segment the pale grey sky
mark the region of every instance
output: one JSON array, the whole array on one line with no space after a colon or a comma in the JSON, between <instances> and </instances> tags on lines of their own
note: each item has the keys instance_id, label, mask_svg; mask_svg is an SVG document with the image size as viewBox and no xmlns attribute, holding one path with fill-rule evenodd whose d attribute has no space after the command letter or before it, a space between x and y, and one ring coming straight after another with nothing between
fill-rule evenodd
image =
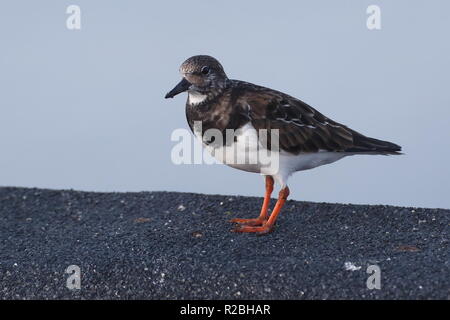
<instances>
[{"instance_id":1,"label":"pale grey sky","mask_svg":"<svg viewBox=\"0 0 450 320\"><path fill-rule=\"evenodd\" d=\"M175 166L171 161L170 152L175 143L169 139L173 129L187 128L184 108L185 94L168 101L162 98L180 79L177 68L187 57L197 54L211 54L221 61L229 77L249 81L283 91L303 100L333 119L365 134L401 144L406 155L396 157L370 156L350 157L330 165L295 174L290 180L291 198L312 201L381 204L450 208L449 142L450 94L449 85L450 63L450 1L379 0L264 1L108 1L104 0L40 1L4 0L0 16L0 185L104 191L166 190L262 196L264 190L263 177L222 166L192 165ZM366 28L366 9L371 3L381 7L381 30L371 31ZM71 3L81 7L81 30L68 30L66 9Z\"/></svg>"}]
</instances>

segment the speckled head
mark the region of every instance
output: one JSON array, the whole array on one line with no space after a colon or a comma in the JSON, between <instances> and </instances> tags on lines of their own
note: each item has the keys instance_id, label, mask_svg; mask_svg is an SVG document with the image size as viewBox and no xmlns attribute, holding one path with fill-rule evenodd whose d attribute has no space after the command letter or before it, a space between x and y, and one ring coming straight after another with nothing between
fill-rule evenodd
<instances>
[{"instance_id":1,"label":"speckled head","mask_svg":"<svg viewBox=\"0 0 450 320\"><path fill-rule=\"evenodd\" d=\"M196 55L198 56L193 56L184 61L180 67L180 72L183 77L182 81L172 90L166 95L166 98L171 98L180 93L188 90L194 92L207 94L209 91L219 89L225 87L228 79L226 74L222 66L218 60L210 56L204 55Z\"/></svg>"},{"instance_id":2,"label":"speckled head","mask_svg":"<svg viewBox=\"0 0 450 320\"><path fill-rule=\"evenodd\" d=\"M184 61L180 67L180 73L185 74L206 74L205 68L209 69L210 72L226 77L226 75L222 66L218 60L213 57L206 55L196 55L198 56L193 56Z\"/></svg>"}]
</instances>

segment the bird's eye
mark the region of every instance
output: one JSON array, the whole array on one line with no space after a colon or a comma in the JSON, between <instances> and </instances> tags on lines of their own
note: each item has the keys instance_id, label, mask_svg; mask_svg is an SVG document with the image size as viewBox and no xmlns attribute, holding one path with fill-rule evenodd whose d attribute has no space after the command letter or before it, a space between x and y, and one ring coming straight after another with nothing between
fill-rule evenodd
<instances>
[{"instance_id":1,"label":"bird's eye","mask_svg":"<svg viewBox=\"0 0 450 320\"><path fill-rule=\"evenodd\" d=\"M209 73L210 69L208 66L203 66L201 70L201 73L206 75L207 74Z\"/></svg>"}]
</instances>

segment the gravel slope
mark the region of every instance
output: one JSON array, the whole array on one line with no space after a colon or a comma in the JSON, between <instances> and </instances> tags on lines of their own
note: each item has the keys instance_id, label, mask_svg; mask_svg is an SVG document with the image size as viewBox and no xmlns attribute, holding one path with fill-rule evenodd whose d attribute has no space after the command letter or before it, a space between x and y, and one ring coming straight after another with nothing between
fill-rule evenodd
<instances>
[{"instance_id":1,"label":"gravel slope","mask_svg":"<svg viewBox=\"0 0 450 320\"><path fill-rule=\"evenodd\" d=\"M383 206L349 205L288 201L273 233L264 236L232 233L228 220L234 217L256 217L263 199L257 198L161 192L123 193L96 193L17 188L0 188L0 299L92 299L349 299L450 299L450 210L407 208ZM66 289L66 267L77 264L81 269L81 290ZM366 286L367 266L377 264L381 270L381 290L369 290Z\"/></svg>"}]
</instances>

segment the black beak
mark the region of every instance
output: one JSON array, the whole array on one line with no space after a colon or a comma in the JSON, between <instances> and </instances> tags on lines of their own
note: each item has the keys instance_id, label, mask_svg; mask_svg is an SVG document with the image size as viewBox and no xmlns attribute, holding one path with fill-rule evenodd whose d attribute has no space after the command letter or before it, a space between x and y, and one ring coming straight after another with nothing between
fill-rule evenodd
<instances>
[{"instance_id":1,"label":"black beak","mask_svg":"<svg viewBox=\"0 0 450 320\"><path fill-rule=\"evenodd\" d=\"M165 95L165 98L172 98L176 95L183 92L187 91L191 85L191 83L189 83L183 76L183 79L169 92Z\"/></svg>"}]
</instances>

